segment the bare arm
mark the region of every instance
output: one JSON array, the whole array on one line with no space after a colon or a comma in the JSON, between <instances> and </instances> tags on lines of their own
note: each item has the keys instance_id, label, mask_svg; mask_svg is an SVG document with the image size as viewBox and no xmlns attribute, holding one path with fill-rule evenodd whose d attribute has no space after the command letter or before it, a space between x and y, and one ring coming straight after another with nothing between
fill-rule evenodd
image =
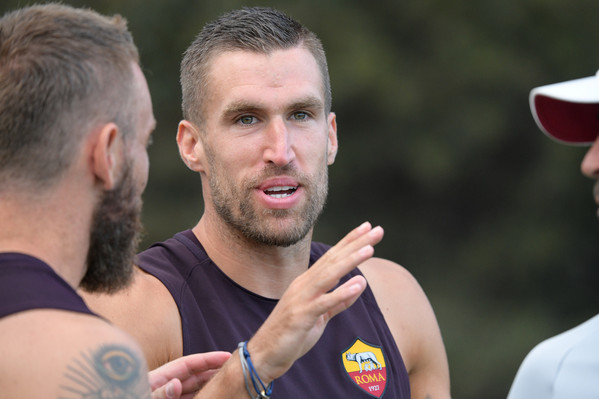
<instances>
[{"instance_id":1,"label":"bare arm","mask_svg":"<svg viewBox=\"0 0 599 399\"><path fill-rule=\"evenodd\" d=\"M445 399L450 398L450 384L448 363L442 337L432 308L425 294L415 279L406 269L395 263L380 258L372 258L360 266L360 271L364 274L403 357L410 379L411 396L415 399Z\"/></svg>"},{"instance_id":2,"label":"bare arm","mask_svg":"<svg viewBox=\"0 0 599 399\"><path fill-rule=\"evenodd\" d=\"M53 398L66 398L77 399L107 397L125 397L133 399L190 399L231 355L226 352L213 352L182 357L148 373L145 360L138 346L129 336L103 320L93 316L57 310L33 310L0 319L0 338L5 344L0 347L0 385L2 389L2 397Z\"/></svg>"},{"instance_id":3,"label":"bare arm","mask_svg":"<svg viewBox=\"0 0 599 399\"><path fill-rule=\"evenodd\" d=\"M33 310L13 315L0 319L0 340L5 343L0 350L0 382L3 397L46 398L74 398L103 397L108 393L121 392L121 397L142 398L150 398L150 389L145 362L139 349L132 339L97 317L58 310Z\"/></svg>"}]
</instances>

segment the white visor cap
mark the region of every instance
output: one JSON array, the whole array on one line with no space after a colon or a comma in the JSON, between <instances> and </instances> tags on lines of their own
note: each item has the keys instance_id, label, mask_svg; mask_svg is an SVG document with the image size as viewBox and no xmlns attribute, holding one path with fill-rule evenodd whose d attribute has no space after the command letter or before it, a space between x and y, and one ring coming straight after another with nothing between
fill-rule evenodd
<instances>
[{"instance_id":1,"label":"white visor cap","mask_svg":"<svg viewBox=\"0 0 599 399\"><path fill-rule=\"evenodd\" d=\"M595 76L572 80L564 82L537 87L532 90L529 97L530 105L533 116L540 129L550 137L562 143L574 145L589 145L595 141L599 133L599 70Z\"/></svg>"}]
</instances>

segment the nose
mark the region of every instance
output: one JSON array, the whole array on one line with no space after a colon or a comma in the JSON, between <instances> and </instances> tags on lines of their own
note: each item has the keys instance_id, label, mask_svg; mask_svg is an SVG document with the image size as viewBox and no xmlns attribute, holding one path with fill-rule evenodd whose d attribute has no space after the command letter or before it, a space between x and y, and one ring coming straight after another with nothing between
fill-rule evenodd
<instances>
[{"instance_id":1,"label":"nose","mask_svg":"<svg viewBox=\"0 0 599 399\"><path fill-rule=\"evenodd\" d=\"M265 163L272 163L278 166L284 166L290 164L295 158L295 154L289 130L283 118L275 118L270 121L266 128L264 140L265 140L264 146L263 159Z\"/></svg>"},{"instance_id":2,"label":"nose","mask_svg":"<svg viewBox=\"0 0 599 399\"><path fill-rule=\"evenodd\" d=\"M596 179L599 178L599 136L587 152L581 164L581 170L583 174L590 178Z\"/></svg>"}]
</instances>

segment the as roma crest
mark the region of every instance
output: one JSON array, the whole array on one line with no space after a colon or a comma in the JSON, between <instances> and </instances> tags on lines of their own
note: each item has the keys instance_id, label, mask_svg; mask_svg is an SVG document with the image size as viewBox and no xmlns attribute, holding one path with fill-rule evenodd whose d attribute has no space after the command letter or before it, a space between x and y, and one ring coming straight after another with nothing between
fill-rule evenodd
<instances>
[{"instance_id":1,"label":"as roma crest","mask_svg":"<svg viewBox=\"0 0 599 399\"><path fill-rule=\"evenodd\" d=\"M352 346L342 353L342 357L343 365L350 379L360 388L370 395L377 398L381 398L385 391L387 378L385 357L382 348L369 344L357 337Z\"/></svg>"}]
</instances>

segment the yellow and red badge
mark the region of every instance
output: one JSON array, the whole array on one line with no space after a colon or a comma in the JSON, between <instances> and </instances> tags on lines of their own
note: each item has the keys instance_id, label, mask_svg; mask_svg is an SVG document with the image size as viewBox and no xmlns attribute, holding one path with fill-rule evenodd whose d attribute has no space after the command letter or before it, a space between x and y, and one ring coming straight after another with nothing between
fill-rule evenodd
<instances>
[{"instance_id":1,"label":"yellow and red badge","mask_svg":"<svg viewBox=\"0 0 599 399\"><path fill-rule=\"evenodd\" d=\"M343 365L350 379L358 386L373 397L381 398L385 391L387 378L385 357L382 348L366 343L357 337L352 346L342 353L342 357Z\"/></svg>"}]
</instances>

